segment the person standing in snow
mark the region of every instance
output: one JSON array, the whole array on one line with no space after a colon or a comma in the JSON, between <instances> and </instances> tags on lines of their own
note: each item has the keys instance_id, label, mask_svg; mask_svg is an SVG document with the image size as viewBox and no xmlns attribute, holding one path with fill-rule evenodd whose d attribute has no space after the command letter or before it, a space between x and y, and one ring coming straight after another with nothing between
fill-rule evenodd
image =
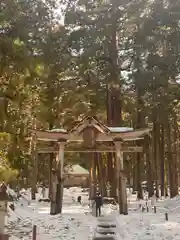
<instances>
[{"instance_id":1,"label":"person standing in snow","mask_svg":"<svg viewBox=\"0 0 180 240\"><path fill-rule=\"evenodd\" d=\"M17 197L16 201L17 199L18 201L20 197L20 193L19 188L17 185L15 190Z\"/></svg>"},{"instance_id":2,"label":"person standing in snow","mask_svg":"<svg viewBox=\"0 0 180 240\"><path fill-rule=\"evenodd\" d=\"M79 197L78 195L77 202L81 204L82 202L81 203L82 199L80 195Z\"/></svg>"},{"instance_id":3,"label":"person standing in snow","mask_svg":"<svg viewBox=\"0 0 180 240\"><path fill-rule=\"evenodd\" d=\"M103 200L101 195L99 194L101 193L97 193L96 197L94 199L96 206L96 217L101 216L101 208L103 204Z\"/></svg>"},{"instance_id":4,"label":"person standing in snow","mask_svg":"<svg viewBox=\"0 0 180 240\"><path fill-rule=\"evenodd\" d=\"M45 198L46 189L45 184L43 184L42 189L42 198Z\"/></svg>"}]
</instances>

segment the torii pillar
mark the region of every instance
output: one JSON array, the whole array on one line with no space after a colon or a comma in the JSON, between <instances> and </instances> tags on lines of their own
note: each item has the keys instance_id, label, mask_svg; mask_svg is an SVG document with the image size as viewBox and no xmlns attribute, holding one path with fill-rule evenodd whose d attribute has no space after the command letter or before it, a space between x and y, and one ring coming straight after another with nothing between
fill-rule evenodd
<instances>
[{"instance_id":1,"label":"torii pillar","mask_svg":"<svg viewBox=\"0 0 180 240\"><path fill-rule=\"evenodd\" d=\"M128 213L127 195L126 186L126 177L124 171L123 154L121 147L122 149L122 143L121 139L114 139L115 146L116 150L116 159L117 177L117 191L119 207L119 213L122 214L127 215Z\"/></svg>"},{"instance_id":2,"label":"torii pillar","mask_svg":"<svg viewBox=\"0 0 180 240\"><path fill-rule=\"evenodd\" d=\"M64 149L66 141L67 140L61 139L58 142L58 151L56 161L56 170L52 176L52 190L51 205L51 209L50 211L51 215L62 213L63 194L64 176L63 178L64 160Z\"/></svg>"}]
</instances>

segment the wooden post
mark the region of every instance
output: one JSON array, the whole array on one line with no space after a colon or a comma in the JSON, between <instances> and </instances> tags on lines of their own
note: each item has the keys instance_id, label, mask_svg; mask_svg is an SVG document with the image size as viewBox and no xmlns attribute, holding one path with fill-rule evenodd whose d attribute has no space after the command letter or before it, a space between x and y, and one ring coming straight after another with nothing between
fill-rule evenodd
<instances>
[{"instance_id":1,"label":"wooden post","mask_svg":"<svg viewBox=\"0 0 180 240\"><path fill-rule=\"evenodd\" d=\"M51 181L51 197L50 201L51 199L50 213L51 215L55 215L56 213L56 192L57 188L56 190L57 186L57 175L55 170L53 168L51 178L52 178Z\"/></svg>"},{"instance_id":2,"label":"wooden post","mask_svg":"<svg viewBox=\"0 0 180 240\"><path fill-rule=\"evenodd\" d=\"M156 206L154 206L154 213L156 213Z\"/></svg>"},{"instance_id":3,"label":"wooden post","mask_svg":"<svg viewBox=\"0 0 180 240\"><path fill-rule=\"evenodd\" d=\"M58 152L56 156L56 170L53 170L52 173L52 184L51 203L51 207L50 214L53 215L58 214L62 212L63 193L63 186L64 178L63 180L64 158L64 146L66 141L63 138L62 140L58 142Z\"/></svg>"},{"instance_id":4,"label":"wooden post","mask_svg":"<svg viewBox=\"0 0 180 240\"><path fill-rule=\"evenodd\" d=\"M115 140L116 154L116 159L117 177L117 189L118 195L119 209L119 213L122 214L127 215L128 213L127 195L126 186L126 177L124 173L123 156L123 151L122 153L121 148L122 142L119 140Z\"/></svg>"},{"instance_id":5,"label":"wooden post","mask_svg":"<svg viewBox=\"0 0 180 240\"><path fill-rule=\"evenodd\" d=\"M62 213L63 194L63 185L64 179L63 181L64 165L64 150L65 140L64 142L60 142L58 143L59 145L58 157L57 172L57 180L58 180L57 184L56 201L56 213L59 214L57 213Z\"/></svg>"},{"instance_id":6,"label":"wooden post","mask_svg":"<svg viewBox=\"0 0 180 240\"><path fill-rule=\"evenodd\" d=\"M7 234L1 234L0 232L0 240L8 240L9 239L9 235Z\"/></svg>"},{"instance_id":7,"label":"wooden post","mask_svg":"<svg viewBox=\"0 0 180 240\"><path fill-rule=\"evenodd\" d=\"M35 225L33 225L32 239L32 240L36 240L37 232L37 226Z\"/></svg>"}]
</instances>

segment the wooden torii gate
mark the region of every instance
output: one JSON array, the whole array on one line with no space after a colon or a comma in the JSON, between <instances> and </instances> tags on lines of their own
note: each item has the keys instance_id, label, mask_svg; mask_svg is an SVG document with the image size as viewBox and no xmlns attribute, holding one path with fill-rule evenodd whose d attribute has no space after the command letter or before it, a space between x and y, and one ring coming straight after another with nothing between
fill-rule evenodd
<instances>
[{"instance_id":1,"label":"wooden torii gate","mask_svg":"<svg viewBox=\"0 0 180 240\"><path fill-rule=\"evenodd\" d=\"M31 135L37 149L37 152L42 153L48 153L57 152L57 171L52 173L52 185L51 208L51 214L57 214L62 212L63 190L63 176L64 156L64 152L116 152L117 188L119 208L119 214L128 214L127 194L126 189L126 177L124 173L123 152L143 152L143 147L131 145L127 145L127 143L132 142L134 143L137 140L141 140L150 133L150 128L134 130L132 128L118 127L108 127L103 124L93 117L86 117L76 126L68 132L64 129L44 130L31 129ZM36 184L37 176L34 176L34 184ZM37 164L34 164L34 172L37 168ZM35 159L34 155L35 149L32 153L34 159ZM37 143L43 143L43 145L39 144Z\"/></svg>"}]
</instances>

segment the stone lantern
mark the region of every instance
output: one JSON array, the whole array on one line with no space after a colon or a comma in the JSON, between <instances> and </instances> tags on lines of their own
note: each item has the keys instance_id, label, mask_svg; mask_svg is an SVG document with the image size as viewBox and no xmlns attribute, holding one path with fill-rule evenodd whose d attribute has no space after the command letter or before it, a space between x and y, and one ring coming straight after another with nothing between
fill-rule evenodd
<instances>
[{"instance_id":1,"label":"stone lantern","mask_svg":"<svg viewBox=\"0 0 180 240\"><path fill-rule=\"evenodd\" d=\"M10 200L10 198L7 193L5 188L1 186L0 189L0 240L6 240L8 239L8 235L6 234L4 234L5 222L5 217L7 214L7 209L8 203Z\"/></svg>"}]
</instances>

